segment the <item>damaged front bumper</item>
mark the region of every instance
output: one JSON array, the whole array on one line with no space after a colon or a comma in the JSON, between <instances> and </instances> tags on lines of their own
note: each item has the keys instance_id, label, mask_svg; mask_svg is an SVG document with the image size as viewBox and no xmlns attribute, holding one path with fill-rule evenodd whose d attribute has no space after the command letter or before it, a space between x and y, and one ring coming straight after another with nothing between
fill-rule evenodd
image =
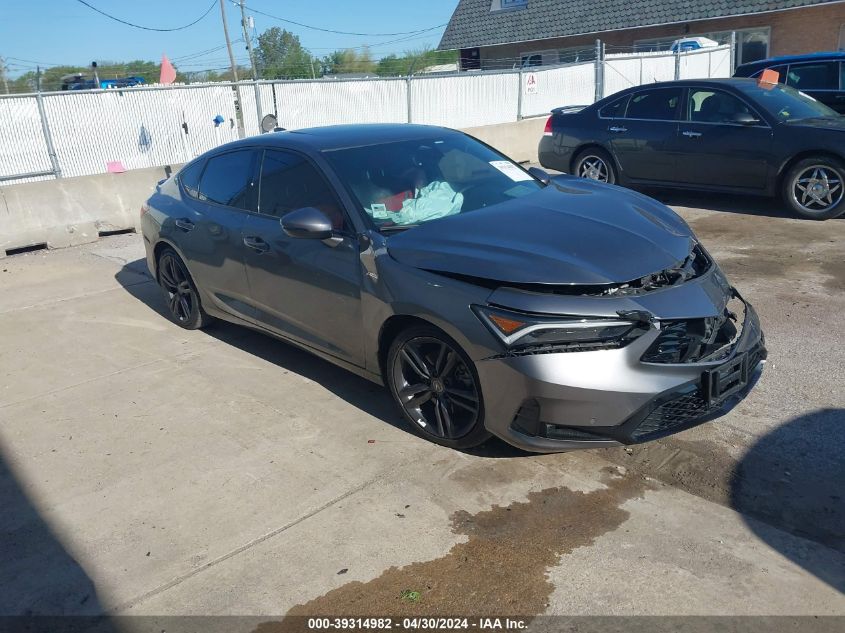
<instances>
[{"instance_id":1,"label":"damaged front bumper","mask_svg":"<svg viewBox=\"0 0 845 633\"><path fill-rule=\"evenodd\" d=\"M745 315L737 336L727 352L707 361L677 362L646 362L642 360L662 335L658 326L623 348L567 353L491 357L476 363L486 404L488 430L510 443L533 452L550 452L644 442L689 428L723 415L745 397L760 377L767 352L758 317L752 306L743 301ZM671 289L652 303L674 306L669 319L683 318L678 303L668 301L668 295L697 294L699 301L709 303L708 319L721 313L734 293L718 269L705 278Z\"/></svg>"}]
</instances>

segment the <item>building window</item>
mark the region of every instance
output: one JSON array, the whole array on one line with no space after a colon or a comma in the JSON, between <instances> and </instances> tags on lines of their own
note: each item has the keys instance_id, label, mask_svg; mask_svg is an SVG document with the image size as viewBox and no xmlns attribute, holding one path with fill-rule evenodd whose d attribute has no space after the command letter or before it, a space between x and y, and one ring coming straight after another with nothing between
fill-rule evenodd
<instances>
[{"instance_id":1,"label":"building window","mask_svg":"<svg viewBox=\"0 0 845 633\"><path fill-rule=\"evenodd\" d=\"M594 61L596 58L596 50L595 46L590 47L571 47L558 50L558 59L560 64Z\"/></svg>"},{"instance_id":2,"label":"building window","mask_svg":"<svg viewBox=\"0 0 845 633\"><path fill-rule=\"evenodd\" d=\"M838 46L840 50L845 50L845 24L844 24L840 27L839 38L839 42Z\"/></svg>"},{"instance_id":3,"label":"building window","mask_svg":"<svg viewBox=\"0 0 845 633\"><path fill-rule=\"evenodd\" d=\"M491 6L490 11L498 11L516 9L522 9L526 7L528 3L528 0L491 0Z\"/></svg>"},{"instance_id":4,"label":"building window","mask_svg":"<svg viewBox=\"0 0 845 633\"><path fill-rule=\"evenodd\" d=\"M759 28L739 29L735 30L737 39L735 55L737 65L768 58L771 36L771 27L757 27ZM705 37L716 41L721 45L730 44L732 30L716 32L693 34L668 38L659 38L634 41L634 50L639 51L660 51L669 50L675 40L688 37Z\"/></svg>"}]
</instances>

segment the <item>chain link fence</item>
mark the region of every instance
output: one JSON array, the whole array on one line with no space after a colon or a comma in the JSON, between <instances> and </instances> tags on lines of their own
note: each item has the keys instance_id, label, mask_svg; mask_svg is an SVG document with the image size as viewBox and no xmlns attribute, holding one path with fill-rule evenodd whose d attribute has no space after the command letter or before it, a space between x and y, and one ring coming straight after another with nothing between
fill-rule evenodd
<instances>
[{"instance_id":1,"label":"chain link fence","mask_svg":"<svg viewBox=\"0 0 845 633\"><path fill-rule=\"evenodd\" d=\"M606 55L597 60L550 67L496 71L469 71L446 75L427 75L399 78L297 80L138 87L116 90L79 91L0 96L0 185L125 170L185 162L220 144L261 133L261 117L273 113L282 127L289 129L344 123L417 123L463 128L511 122L548 113L554 107L587 104L631 86L682 78L729 77L732 67L729 45L677 54L665 52Z\"/></svg>"}]
</instances>

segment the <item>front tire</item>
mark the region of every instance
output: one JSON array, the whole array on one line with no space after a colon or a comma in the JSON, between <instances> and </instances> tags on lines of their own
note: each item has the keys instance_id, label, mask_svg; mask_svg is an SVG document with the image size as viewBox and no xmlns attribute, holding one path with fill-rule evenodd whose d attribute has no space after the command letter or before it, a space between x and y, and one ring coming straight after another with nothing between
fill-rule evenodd
<instances>
[{"instance_id":1,"label":"front tire","mask_svg":"<svg viewBox=\"0 0 845 633\"><path fill-rule=\"evenodd\" d=\"M471 360L453 339L433 326L420 325L411 327L400 333L392 342L388 352L385 376L390 391L403 417L414 433L437 444L457 449L473 448L491 437L484 425L485 414L480 385L475 367Z\"/></svg>"},{"instance_id":2,"label":"front tire","mask_svg":"<svg viewBox=\"0 0 845 633\"><path fill-rule=\"evenodd\" d=\"M615 165L613 159L607 151L597 147L585 149L577 155L574 161L573 175L582 178L594 180L610 184L616 184L617 180L617 175Z\"/></svg>"},{"instance_id":3,"label":"front tire","mask_svg":"<svg viewBox=\"0 0 845 633\"><path fill-rule=\"evenodd\" d=\"M197 289L186 267L177 253L172 248L165 248L159 256L157 267L158 282L167 303L167 314L172 321L181 327L188 330L201 329L210 324L213 319L203 310Z\"/></svg>"},{"instance_id":4,"label":"front tire","mask_svg":"<svg viewBox=\"0 0 845 633\"><path fill-rule=\"evenodd\" d=\"M825 220L835 218L845 213L845 165L834 157L820 156L801 160L789 169L783 181L782 196L793 212L802 217L817 220Z\"/></svg>"}]
</instances>

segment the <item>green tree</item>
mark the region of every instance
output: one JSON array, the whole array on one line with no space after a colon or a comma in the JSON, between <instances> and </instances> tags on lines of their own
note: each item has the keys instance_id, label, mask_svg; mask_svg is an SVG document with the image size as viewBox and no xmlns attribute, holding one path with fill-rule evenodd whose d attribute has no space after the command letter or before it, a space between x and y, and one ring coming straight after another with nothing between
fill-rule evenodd
<instances>
[{"instance_id":1,"label":"green tree","mask_svg":"<svg viewBox=\"0 0 845 633\"><path fill-rule=\"evenodd\" d=\"M312 57L309 51L302 46L298 36L278 27L272 27L258 36L258 45L255 51L257 68L261 78L269 79L307 78L312 76Z\"/></svg>"},{"instance_id":2,"label":"green tree","mask_svg":"<svg viewBox=\"0 0 845 633\"><path fill-rule=\"evenodd\" d=\"M414 74L422 72L427 68L432 66L449 64L457 62L458 56L457 51L438 51L426 47L418 49L405 51L400 57L394 54L384 57L379 61L376 71L379 76L390 76Z\"/></svg>"},{"instance_id":3,"label":"green tree","mask_svg":"<svg viewBox=\"0 0 845 633\"><path fill-rule=\"evenodd\" d=\"M339 50L334 52L320 60L320 64L323 74L327 74L331 75L338 74L360 73L375 74L377 65L372 59L369 49L365 47L360 49L353 49Z\"/></svg>"}]
</instances>

